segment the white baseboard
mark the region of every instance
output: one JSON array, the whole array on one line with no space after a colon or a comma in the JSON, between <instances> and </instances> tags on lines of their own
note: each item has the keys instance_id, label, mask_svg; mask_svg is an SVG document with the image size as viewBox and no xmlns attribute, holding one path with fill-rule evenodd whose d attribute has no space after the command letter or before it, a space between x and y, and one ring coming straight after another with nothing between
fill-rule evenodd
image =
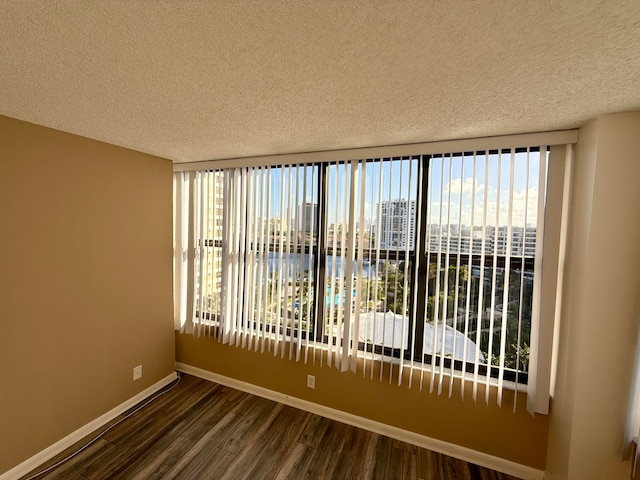
<instances>
[{"instance_id":1,"label":"white baseboard","mask_svg":"<svg viewBox=\"0 0 640 480\"><path fill-rule=\"evenodd\" d=\"M0 475L0 480L11 480L18 479L80 440L87 435L103 426L143 400L177 379L177 373L173 372L159 381L92 421L63 438L57 442L36 454L10 470Z\"/></svg>"},{"instance_id":2,"label":"white baseboard","mask_svg":"<svg viewBox=\"0 0 640 480\"><path fill-rule=\"evenodd\" d=\"M542 480L545 472L540 470L468 448L412 432L348 413L251 384L182 363L176 362L175 366L176 370L189 374L242 391L265 398L350 425L393 438L427 449L501 472L525 480Z\"/></svg>"}]
</instances>

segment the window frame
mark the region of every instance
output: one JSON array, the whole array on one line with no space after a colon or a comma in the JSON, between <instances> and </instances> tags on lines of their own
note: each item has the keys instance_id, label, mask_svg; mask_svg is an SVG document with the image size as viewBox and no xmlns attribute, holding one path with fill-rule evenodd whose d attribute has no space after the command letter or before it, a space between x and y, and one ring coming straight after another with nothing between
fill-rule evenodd
<instances>
[{"instance_id":1,"label":"window frame","mask_svg":"<svg viewBox=\"0 0 640 480\"><path fill-rule=\"evenodd\" d=\"M319 310L324 309L324 301L318 301L319 292L324 292L324 278L321 268L326 269L326 259L329 254L324 241L327 226L326 201L326 169L332 162L331 158L342 160L356 156L369 159L384 158L420 157L419 163L421 175L428 174L430 160L440 152L478 152L491 150L508 151L518 148L517 145L536 144L548 145L552 147L549 161L550 169L552 164L551 158L556 147L563 147L563 151L557 150L556 157L565 156L565 166L570 159L571 146L577 139L577 130L522 135L473 140L465 140L450 142L438 142L431 144L422 144L328 152L316 152L308 154L297 154L269 157L258 157L251 159L218 160L174 165L174 172L186 172L205 169L223 170L228 167L239 167L238 163L263 167L281 165L303 164L319 166L318 185L318 214L315 220L317 228L315 245L307 245L303 248L307 254L314 248L316 259L316 286L314 296L314 330L313 341L320 344L320 348L326 344L327 338L318 327ZM421 218L420 226L414 229L414 246L407 259L403 249L392 252L411 265L410 276L423 279L430 260L447 255L443 252L426 254L423 248L421 252L417 252L418 238L427 239L427 209L418 204L415 211ZM408 346L414 344L417 349L412 352L407 349L401 354L399 349L369 345L367 351L361 341L358 347L358 352L377 350L383 355L416 363L420 357L432 365L439 366L439 358L431 359L432 354L423 354L421 342L412 342L410 336ZM549 352L553 348L553 334L549 335L549 331L553 332L558 311L550 321L546 321L545 332L536 332L534 341L534 328L532 324L532 344L536 340L544 345L543 354L546 358L541 362L543 383L549 377L552 358ZM409 322L414 322L416 318L421 318L420 312L425 312L426 297L424 293L426 282L418 280L418 294L410 296ZM453 375L462 365L463 361L444 358L445 368L454 370ZM556 308L561 300L561 291L558 291L548 303ZM557 192L553 195L559 198L564 212L568 195L566 191L558 196ZM545 271L546 277L560 277L560 269L557 264L553 272ZM472 253L460 255L460 265L468 261L468 256L478 257ZM415 336L423 336L422 322L417 322ZM545 394L540 394L540 389L534 388L534 396L539 399L532 402L540 405L539 398ZM484 253L486 265L490 265L495 256ZM520 372L520 377L525 384L532 379L528 372L524 378ZM370 155L374 153L385 153L392 150L399 152L393 155ZM425 192L428 187L426 181L419 181L419 185ZM469 147L475 144L480 147L453 149L454 145ZM421 256L417 272L414 266L417 256ZM466 372L473 371L473 363L467 363ZM497 255L499 263L505 261L505 255ZM542 383L535 377L540 375L537 371L533 376L533 382ZM298 338L295 331L290 332L292 341ZM545 407L536 406L535 410L544 413ZM451 252L449 256L458 258L459 254ZM511 258L511 262L520 262L520 258ZM413 334L413 328L408 328L409 336ZM548 240L545 231L545 238L541 240L546 244ZM214 239L210 246L219 246ZM180 305L176 304L175 312L179 311ZM364 157L355 154L370 153ZM176 278L180 279L181 275L176 272ZM384 254L388 255L391 250L387 249ZM548 313L550 306L543 309ZM419 314L414 315L414 307ZM174 230L176 239L179 234ZM548 249L545 245L545 257ZM496 367L490 369L493 374ZM540 325L535 328L542 330ZM479 374L486 375L486 371ZM513 387L518 389L518 384ZM414 305L415 300L418 304Z\"/></svg>"}]
</instances>

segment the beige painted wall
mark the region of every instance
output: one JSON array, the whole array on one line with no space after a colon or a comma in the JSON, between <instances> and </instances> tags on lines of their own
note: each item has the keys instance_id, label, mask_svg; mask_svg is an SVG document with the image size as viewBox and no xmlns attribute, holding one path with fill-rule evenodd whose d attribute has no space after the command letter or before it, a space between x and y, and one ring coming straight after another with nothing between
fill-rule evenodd
<instances>
[{"instance_id":1,"label":"beige painted wall","mask_svg":"<svg viewBox=\"0 0 640 480\"><path fill-rule=\"evenodd\" d=\"M551 407L547 478L586 480L623 479L629 478L629 462L621 462L624 434L640 313L640 155L640 112L608 115L598 118L581 128L575 156L565 281L566 299L563 306L556 392Z\"/></svg>"},{"instance_id":2,"label":"beige painted wall","mask_svg":"<svg viewBox=\"0 0 640 480\"><path fill-rule=\"evenodd\" d=\"M174 341L172 315L172 166L170 161L0 116L0 359L0 473L10 469L174 371ZM144 378L134 383L131 368L143 363Z\"/></svg>"},{"instance_id":3,"label":"beige painted wall","mask_svg":"<svg viewBox=\"0 0 640 480\"><path fill-rule=\"evenodd\" d=\"M480 390L478 403L474 405L469 388L466 392L464 402L460 398L460 388L457 382L454 395L450 400L446 393L441 396L424 392L420 393L418 388L397 387L397 383L390 385L388 380L381 382L377 376L372 380L350 372L341 373L336 369L286 359L274 358L273 354L262 354L221 344L215 339L176 333L176 360L203 369L302 399L448 442L457 444L539 469L544 469L545 463L548 417L541 415L533 417L524 410L525 396L518 398L519 410L514 414L511 406L500 410L492 397L490 407L484 403L484 391ZM316 375L316 390L306 388L306 374ZM513 404L513 395L508 392L502 400L508 405Z\"/></svg>"}]
</instances>

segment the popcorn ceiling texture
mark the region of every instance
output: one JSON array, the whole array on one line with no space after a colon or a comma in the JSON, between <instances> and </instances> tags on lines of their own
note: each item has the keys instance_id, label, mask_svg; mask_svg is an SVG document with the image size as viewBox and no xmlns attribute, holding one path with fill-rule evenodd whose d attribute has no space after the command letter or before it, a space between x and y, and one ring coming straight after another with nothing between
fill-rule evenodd
<instances>
[{"instance_id":1,"label":"popcorn ceiling texture","mask_svg":"<svg viewBox=\"0 0 640 480\"><path fill-rule=\"evenodd\" d=\"M122 2L113 0L95 1L3 0L0 9L0 114L172 159L177 162L407 143L572 128L599 114L640 108L640 0L538 1L407 1L341 0L184 2L180 0Z\"/></svg>"}]
</instances>

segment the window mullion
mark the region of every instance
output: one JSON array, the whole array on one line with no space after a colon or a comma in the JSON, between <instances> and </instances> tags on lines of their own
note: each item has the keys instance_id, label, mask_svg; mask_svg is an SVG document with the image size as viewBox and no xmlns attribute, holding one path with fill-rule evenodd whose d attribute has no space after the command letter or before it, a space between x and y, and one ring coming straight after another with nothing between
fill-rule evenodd
<instances>
[{"instance_id":1,"label":"window mullion","mask_svg":"<svg viewBox=\"0 0 640 480\"><path fill-rule=\"evenodd\" d=\"M314 335L316 342L322 342L324 337L323 323L325 309L327 254L326 250L327 204L328 189L327 188L327 177L328 163L323 163L319 165L317 190L319 202L316 223L316 235L315 256L317 265L316 272L316 288L314 294Z\"/></svg>"},{"instance_id":2,"label":"window mullion","mask_svg":"<svg viewBox=\"0 0 640 480\"><path fill-rule=\"evenodd\" d=\"M413 287L409 301L409 316L407 346L405 353L411 361L421 357L423 348L424 321L426 274L425 264L426 260L426 253L425 243L427 227L426 204L428 184L425 173L428 169L429 156L422 156L418 162L418 188L416 194L415 214L416 218L416 228L414 228L413 243L414 247L411 252L408 261L411 266L410 273L413 279ZM409 387L412 385L414 365L412 361L410 370Z\"/></svg>"}]
</instances>

